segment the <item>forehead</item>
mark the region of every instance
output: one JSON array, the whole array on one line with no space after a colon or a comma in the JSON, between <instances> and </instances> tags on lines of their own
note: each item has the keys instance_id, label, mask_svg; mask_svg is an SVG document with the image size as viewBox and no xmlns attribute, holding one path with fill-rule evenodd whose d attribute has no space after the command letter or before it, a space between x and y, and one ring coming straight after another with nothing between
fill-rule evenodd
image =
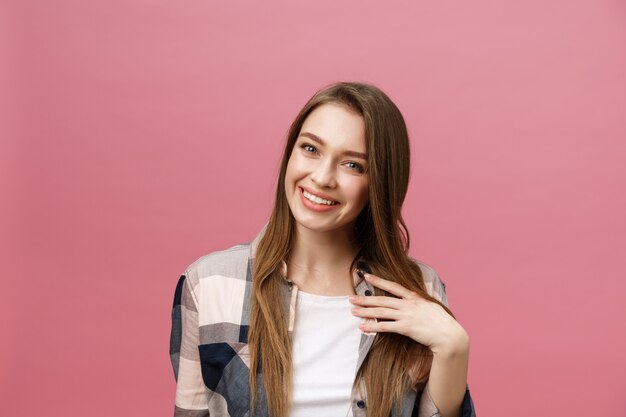
<instances>
[{"instance_id":1,"label":"forehead","mask_svg":"<svg viewBox=\"0 0 626 417\"><path fill-rule=\"evenodd\" d=\"M326 103L319 106L312 111L305 120L300 132L310 132L322 138L327 145L346 148L351 150L365 152L366 148L365 139L365 124L362 116L344 105L333 103Z\"/></svg>"}]
</instances>

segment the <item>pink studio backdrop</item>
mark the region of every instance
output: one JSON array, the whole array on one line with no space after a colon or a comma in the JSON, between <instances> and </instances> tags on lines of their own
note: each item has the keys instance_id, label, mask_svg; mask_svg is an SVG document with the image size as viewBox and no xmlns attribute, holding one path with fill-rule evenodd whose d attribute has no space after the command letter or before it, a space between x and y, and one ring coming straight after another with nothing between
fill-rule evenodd
<instances>
[{"instance_id":1,"label":"pink studio backdrop","mask_svg":"<svg viewBox=\"0 0 626 417\"><path fill-rule=\"evenodd\" d=\"M280 2L154 1L12 1L0 5L1 98L0 149L2 259L0 373L0 414L7 416L172 416L175 384L168 354L171 304L178 275L198 256L252 239L269 215L282 145L291 120L314 91L336 80L370 81L388 93L401 109L411 132L413 171L404 213L412 234L412 254L435 267L446 283L451 307L471 336L469 383L479 416L626 416L624 351L626 211L624 155L626 151L626 4L619 0L378 2L370 1Z\"/></svg>"}]
</instances>

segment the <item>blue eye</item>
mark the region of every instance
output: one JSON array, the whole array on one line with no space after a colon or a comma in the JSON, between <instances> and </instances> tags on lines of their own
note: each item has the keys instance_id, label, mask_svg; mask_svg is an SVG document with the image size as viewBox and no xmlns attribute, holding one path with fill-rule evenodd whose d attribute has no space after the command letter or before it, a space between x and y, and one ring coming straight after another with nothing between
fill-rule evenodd
<instances>
[{"instance_id":1,"label":"blue eye","mask_svg":"<svg viewBox=\"0 0 626 417\"><path fill-rule=\"evenodd\" d=\"M310 153L314 153L318 150L315 147L309 144L306 143L299 146L307 152Z\"/></svg>"},{"instance_id":2,"label":"blue eye","mask_svg":"<svg viewBox=\"0 0 626 417\"><path fill-rule=\"evenodd\" d=\"M351 161L346 164L351 165L350 168L355 170L361 173L363 173L365 170L363 166L357 163Z\"/></svg>"}]
</instances>

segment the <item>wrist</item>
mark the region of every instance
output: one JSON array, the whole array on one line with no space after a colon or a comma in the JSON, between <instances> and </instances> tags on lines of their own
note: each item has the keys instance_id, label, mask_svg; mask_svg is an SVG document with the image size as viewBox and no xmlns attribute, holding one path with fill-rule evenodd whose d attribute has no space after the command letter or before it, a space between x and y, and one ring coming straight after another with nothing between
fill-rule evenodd
<instances>
[{"instance_id":1,"label":"wrist","mask_svg":"<svg viewBox=\"0 0 626 417\"><path fill-rule=\"evenodd\" d=\"M459 325L457 329L451 330L440 344L431 346L431 351L433 352L433 356L444 357L451 357L465 355L466 357L469 353L469 347L470 343L469 336L465 330Z\"/></svg>"}]
</instances>

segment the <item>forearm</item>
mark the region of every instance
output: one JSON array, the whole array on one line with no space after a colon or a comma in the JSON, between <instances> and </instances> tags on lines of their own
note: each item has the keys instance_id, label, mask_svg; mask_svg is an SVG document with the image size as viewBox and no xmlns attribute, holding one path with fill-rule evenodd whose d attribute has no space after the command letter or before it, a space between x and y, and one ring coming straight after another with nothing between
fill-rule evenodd
<instances>
[{"instance_id":1,"label":"forearm","mask_svg":"<svg viewBox=\"0 0 626 417\"><path fill-rule=\"evenodd\" d=\"M466 390L469 354L469 337L464 331L455 338L455 342L443 348L433 350L433 360L428 382L428 389L431 397L434 403L439 410L442 417L459 417L461 414L461 407Z\"/></svg>"}]
</instances>

